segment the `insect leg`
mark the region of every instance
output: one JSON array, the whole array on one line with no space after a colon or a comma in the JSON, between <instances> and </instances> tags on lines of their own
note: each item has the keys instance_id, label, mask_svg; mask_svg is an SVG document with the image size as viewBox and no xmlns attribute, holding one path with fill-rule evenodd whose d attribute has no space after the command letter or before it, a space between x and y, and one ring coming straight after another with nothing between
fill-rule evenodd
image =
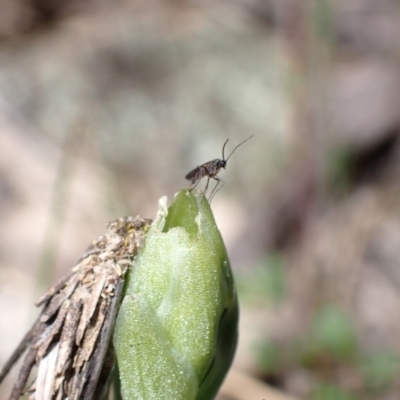
<instances>
[{"instance_id":1,"label":"insect leg","mask_svg":"<svg viewBox=\"0 0 400 400\"><path fill-rule=\"evenodd\" d=\"M210 180L210 176L207 177L207 181L204 191L204 196L206 195L208 188Z\"/></svg>"},{"instance_id":2,"label":"insect leg","mask_svg":"<svg viewBox=\"0 0 400 400\"><path fill-rule=\"evenodd\" d=\"M204 195L205 196L207 192L210 180L210 178L214 178L212 171L213 170L209 170L206 165L208 164L206 164L201 166L203 175L204 176L208 175L207 176L207 182L203 193Z\"/></svg>"},{"instance_id":3,"label":"insect leg","mask_svg":"<svg viewBox=\"0 0 400 400\"><path fill-rule=\"evenodd\" d=\"M217 181L217 183L211 193L209 199L210 204L212 199L218 191L224 186L225 182L217 176L212 177ZM218 187L221 183L221 185L218 189Z\"/></svg>"},{"instance_id":4,"label":"insect leg","mask_svg":"<svg viewBox=\"0 0 400 400\"><path fill-rule=\"evenodd\" d=\"M194 189L195 189L199 182L200 182L201 178L197 178L199 179L194 180L191 184L188 189L190 192Z\"/></svg>"}]
</instances>

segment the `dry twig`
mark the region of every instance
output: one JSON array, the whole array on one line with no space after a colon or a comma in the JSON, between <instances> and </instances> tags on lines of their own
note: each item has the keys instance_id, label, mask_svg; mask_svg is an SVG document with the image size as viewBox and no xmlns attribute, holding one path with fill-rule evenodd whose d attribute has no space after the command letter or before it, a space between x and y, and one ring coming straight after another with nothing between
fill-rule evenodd
<instances>
[{"instance_id":1,"label":"dry twig","mask_svg":"<svg viewBox=\"0 0 400 400\"><path fill-rule=\"evenodd\" d=\"M17 400L27 391L31 398L37 400L61 399L78 400L86 400L99 399L107 386L107 380L113 367L113 350L110 341L114 323L122 296L126 271L130 266L143 242L145 234L151 221L137 217L126 217L115 220L107 225L108 232L94 241L69 274L45 292L35 305L43 306L38 319L0 372L0 383L23 353L27 350L27 354L11 393L10 400ZM34 366L37 366L37 376L27 389L28 381Z\"/></svg>"}]
</instances>

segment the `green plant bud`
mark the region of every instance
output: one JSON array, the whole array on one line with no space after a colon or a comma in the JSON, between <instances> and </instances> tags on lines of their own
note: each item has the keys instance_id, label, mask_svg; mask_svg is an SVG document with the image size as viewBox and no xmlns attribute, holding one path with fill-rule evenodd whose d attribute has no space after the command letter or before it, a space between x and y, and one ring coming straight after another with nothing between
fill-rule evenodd
<instances>
[{"instance_id":1,"label":"green plant bud","mask_svg":"<svg viewBox=\"0 0 400 400\"><path fill-rule=\"evenodd\" d=\"M161 400L210 400L214 398L232 362L237 341L238 307L236 291L225 247L206 198L201 194L181 190L168 210L165 198L160 199L159 211L146 237L144 246L138 255L127 283L126 293L117 318L114 336L114 343L118 364L122 399Z\"/></svg>"}]
</instances>

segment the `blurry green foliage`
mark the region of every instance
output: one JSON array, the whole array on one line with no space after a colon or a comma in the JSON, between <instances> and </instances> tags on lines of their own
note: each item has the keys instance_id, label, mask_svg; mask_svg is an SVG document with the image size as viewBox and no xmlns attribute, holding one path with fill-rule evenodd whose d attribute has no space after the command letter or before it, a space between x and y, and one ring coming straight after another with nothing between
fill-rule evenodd
<instances>
[{"instance_id":1,"label":"blurry green foliage","mask_svg":"<svg viewBox=\"0 0 400 400\"><path fill-rule=\"evenodd\" d=\"M326 0L318 0L314 2L314 17L312 20L314 24L314 33L316 37L323 39L330 42L334 36L333 15L331 4Z\"/></svg>"},{"instance_id":2,"label":"blurry green foliage","mask_svg":"<svg viewBox=\"0 0 400 400\"><path fill-rule=\"evenodd\" d=\"M258 350L256 354L261 355L259 358L259 365L262 370L263 371L268 374L275 374L280 370L283 365L283 353L279 346L269 341L267 341L262 344L262 346L258 346Z\"/></svg>"},{"instance_id":3,"label":"blurry green foliage","mask_svg":"<svg viewBox=\"0 0 400 400\"><path fill-rule=\"evenodd\" d=\"M346 193L349 187L354 168L354 164L355 160L353 151L348 147L342 146L338 146L328 151L326 159L326 181L330 192L341 194Z\"/></svg>"},{"instance_id":4,"label":"blurry green foliage","mask_svg":"<svg viewBox=\"0 0 400 400\"><path fill-rule=\"evenodd\" d=\"M265 371L269 373L276 373L286 366L294 364L299 364L303 367L311 369L316 368L325 369L330 367L340 361L351 360L356 356L357 350L357 343L352 323L348 315L342 311L335 305L326 305L317 313L309 331L306 335L295 342L288 345L282 346L268 341L262 344L260 352L260 367Z\"/></svg>"},{"instance_id":5,"label":"blurry green foliage","mask_svg":"<svg viewBox=\"0 0 400 400\"><path fill-rule=\"evenodd\" d=\"M243 300L252 303L263 303L266 301L270 303L280 303L286 297L287 289L287 279L283 257L278 253L271 253L252 270L254 271L251 275L238 273L237 280L237 285L239 294Z\"/></svg>"},{"instance_id":6,"label":"blurry green foliage","mask_svg":"<svg viewBox=\"0 0 400 400\"><path fill-rule=\"evenodd\" d=\"M320 383L314 392L311 397L312 400L356 400L357 397L347 392L332 384L326 383Z\"/></svg>"},{"instance_id":7,"label":"blurry green foliage","mask_svg":"<svg viewBox=\"0 0 400 400\"><path fill-rule=\"evenodd\" d=\"M357 350L357 342L353 324L349 315L343 311L337 306L333 304L326 304L316 314L315 318L311 327L311 331L308 340L311 344L311 348L314 353L327 352L333 359L348 359L352 357Z\"/></svg>"},{"instance_id":8,"label":"blurry green foliage","mask_svg":"<svg viewBox=\"0 0 400 400\"><path fill-rule=\"evenodd\" d=\"M381 350L366 354L358 342L350 315L335 304L324 304L316 313L308 331L296 340L290 343L278 343L268 340L256 349L260 369L265 373L267 381L271 377L277 379L288 370L295 368L306 369L311 375L313 384L310 395L311 400L353 400L377 399L384 395L391 390L396 379L400 374L400 355ZM338 377L341 371L348 375L353 375L358 383L352 390L342 386Z\"/></svg>"},{"instance_id":9,"label":"blurry green foliage","mask_svg":"<svg viewBox=\"0 0 400 400\"><path fill-rule=\"evenodd\" d=\"M360 367L364 375L366 385L369 390L381 390L390 387L392 380L400 375L400 355L383 351L376 353L362 356L360 363Z\"/></svg>"}]
</instances>

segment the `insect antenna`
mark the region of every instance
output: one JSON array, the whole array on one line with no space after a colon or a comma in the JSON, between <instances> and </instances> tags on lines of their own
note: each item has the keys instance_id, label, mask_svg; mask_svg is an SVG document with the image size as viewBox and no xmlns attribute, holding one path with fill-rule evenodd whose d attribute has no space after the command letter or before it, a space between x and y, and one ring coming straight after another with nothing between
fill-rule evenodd
<instances>
[{"instance_id":1,"label":"insect antenna","mask_svg":"<svg viewBox=\"0 0 400 400\"><path fill-rule=\"evenodd\" d=\"M223 150L223 159L226 163L232 155L238 147L239 147L247 141L251 139L254 135L251 136L240 143L234 148L226 160L225 161L224 154L224 150L225 146L227 143L229 139L226 139L228 140L224 143Z\"/></svg>"},{"instance_id":2,"label":"insect antenna","mask_svg":"<svg viewBox=\"0 0 400 400\"><path fill-rule=\"evenodd\" d=\"M229 137L224 144L222 150L222 160L225 160L224 153L224 149L229 140Z\"/></svg>"}]
</instances>

